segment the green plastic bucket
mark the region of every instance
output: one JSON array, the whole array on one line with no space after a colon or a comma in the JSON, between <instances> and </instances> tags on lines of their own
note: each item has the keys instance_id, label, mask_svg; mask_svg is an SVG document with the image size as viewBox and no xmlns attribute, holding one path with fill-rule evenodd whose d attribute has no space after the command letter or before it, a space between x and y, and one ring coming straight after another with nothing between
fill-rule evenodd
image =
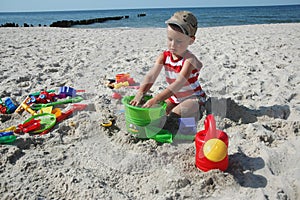
<instances>
[{"instance_id":1,"label":"green plastic bucket","mask_svg":"<svg viewBox=\"0 0 300 200\"><path fill-rule=\"evenodd\" d=\"M148 138L146 134L145 129L146 126L141 126L137 125L133 122L129 121L131 120L126 119L126 127L127 131L133 135L134 137L143 138Z\"/></svg>"},{"instance_id":2,"label":"green plastic bucket","mask_svg":"<svg viewBox=\"0 0 300 200\"><path fill-rule=\"evenodd\" d=\"M133 96L125 96L122 100L122 102L125 106L125 115L126 121L128 121L133 124L139 126L146 126L152 122L157 120L159 119L166 114L166 104L165 102L161 102L157 105L155 107L147 108L143 108L138 106L134 106L130 105L130 101L135 97ZM145 96L143 100L146 101L152 98L151 96Z\"/></svg>"}]
</instances>

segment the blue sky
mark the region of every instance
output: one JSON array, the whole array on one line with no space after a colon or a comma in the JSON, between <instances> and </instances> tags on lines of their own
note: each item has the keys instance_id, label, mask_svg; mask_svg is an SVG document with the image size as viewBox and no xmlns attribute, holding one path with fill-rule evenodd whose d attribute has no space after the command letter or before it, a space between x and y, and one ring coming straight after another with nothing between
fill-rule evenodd
<instances>
[{"instance_id":1,"label":"blue sky","mask_svg":"<svg viewBox=\"0 0 300 200\"><path fill-rule=\"evenodd\" d=\"M300 0L173 0L171 1L153 0L91 0L0 0L0 12L21 11L46 11L69 10L90 10L113 9L142 8L153 8L176 7L195 7L236 6L254 6L275 5L279 5L300 4Z\"/></svg>"}]
</instances>

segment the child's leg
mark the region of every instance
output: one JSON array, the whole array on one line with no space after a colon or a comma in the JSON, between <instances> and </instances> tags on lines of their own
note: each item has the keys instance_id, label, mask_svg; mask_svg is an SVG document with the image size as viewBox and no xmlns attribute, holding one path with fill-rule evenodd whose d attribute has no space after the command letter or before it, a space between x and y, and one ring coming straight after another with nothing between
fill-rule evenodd
<instances>
[{"instance_id":1,"label":"child's leg","mask_svg":"<svg viewBox=\"0 0 300 200\"><path fill-rule=\"evenodd\" d=\"M178 105L172 102L168 99L164 101L167 103L166 111L166 114L169 115L173 108L177 106Z\"/></svg>"},{"instance_id":2,"label":"child's leg","mask_svg":"<svg viewBox=\"0 0 300 200\"><path fill-rule=\"evenodd\" d=\"M163 128L163 129L167 130L173 134L173 135L177 134L177 133L179 129L179 118L182 116L175 114L177 113L172 112L167 116L166 117L165 122Z\"/></svg>"},{"instance_id":3,"label":"child's leg","mask_svg":"<svg viewBox=\"0 0 300 200\"><path fill-rule=\"evenodd\" d=\"M172 112L173 112L182 117L195 117L196 121L197 121L202 118L201 106L200 106L198 98L197 97L193 98L187 99L179 104L173 108Z\"/></svg>"},{"instance_id":4,"label":"child's leg","mask_svg":"<svg viewBox=\"0 0 300 200\"><path fill-rule=\"evenodd\" d=\"M175 104L168 100L166 101L168 106L167 107L167 112L168 116L166 117L165 124L163 128L169 131L173 134L176 135L179 129L179 118L184 117L194 117L197 122L202 116L202 111L200 114L199 109L200 109L199 104L198 98L191 98L186 100L179 104Z\"/></svg>"}]
</instances>

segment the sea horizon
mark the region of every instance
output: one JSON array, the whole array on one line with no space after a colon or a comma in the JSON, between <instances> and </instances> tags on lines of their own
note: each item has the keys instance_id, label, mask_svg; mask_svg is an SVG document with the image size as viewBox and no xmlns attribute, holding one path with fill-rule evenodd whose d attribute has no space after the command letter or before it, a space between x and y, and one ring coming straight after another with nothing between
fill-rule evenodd
<instances>
[{"instance_id":1,"label":"sea horizon","mask_svg":"<svg viewBox=\"0 0 300 200\"><path fill-rule=\"evenodd\" d=\"M277 5L255 6L239 6L205 7L191 7L157 8L141 8L119 9L106 9L80 10L36 11L6 12L0 12L0 25L4 25L6 23L15 23L19 26L25 25L25 23L32 26L48 26L53 22L65 20L86 20L96 18L124 16L128 16L128 19L124 19L116 21L108 21L104 23L98 23L87 25L73 26L76 28L96 28L133 27L137 28L152 27L165 27L165 20L169 18L175 11L182 10L189 10L195 14L198 19L198 23L199 27L225 26L230 25L264 24L275 23L300 23L300 4L293 4L291 5ZM145 17L138 17L136 16L141 13L147 14Z\"/></svg>"},{"instance_id":2,"label":"sea horizon","mask_svg":"<svg viewBox=\"0 0 300 200\"><path fill-rule=\"evenodd\" d=\"M58 10L52 10L30 11L0 11L0 14L5 13L34 13L53 12L75 12L80 11L78 12L85 11L102 11L121 10L127 10L152 9L185 9L204 8L232 8L251 7L267 7L286 6L300 6L300 2L299 4L290 4L264 5L260 5L254 6L256 5L242 6L213 6L195 7L158 7L142 8L144 7L138 8L119 8L95 9L82 9Z\"/></svg>"}]
</instances>

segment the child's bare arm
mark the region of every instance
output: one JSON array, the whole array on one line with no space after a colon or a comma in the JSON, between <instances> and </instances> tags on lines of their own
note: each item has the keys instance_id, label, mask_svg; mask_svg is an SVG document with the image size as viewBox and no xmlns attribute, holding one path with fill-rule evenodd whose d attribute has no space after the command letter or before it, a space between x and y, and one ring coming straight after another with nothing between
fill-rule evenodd
<instances>
[{"instance_id":1,"label":"child's bare arm","mask_svg":"<svg viewBox=\"0 0 300 200\"><path fill-rule=\"evenodd\" d=\"M148 101L142 106L145 107L150 107L156 104L161 101L163 101L167 99L172 96L172 95L178 91L186 84L191 73L194 68L195 64L194 64L193 60L187 59L184 64L182 69L176 81L171 84L164 90Z\"/></svg>"},{"instance_id":2,"label":"child's bare arm","mask_svg":"<svg viewBox=\"0 0 300 200\"><path fill-rule=\"evenodd\" d=\"M141 85L139 90L135 96L135 98L129 103L132 105L137 106L140 102L144 94L149 91L152 86L157 78L162 69L163 65L163 54L160 54L157 59L154 65L146 75Z\"/></svg>"}]
</instances>

